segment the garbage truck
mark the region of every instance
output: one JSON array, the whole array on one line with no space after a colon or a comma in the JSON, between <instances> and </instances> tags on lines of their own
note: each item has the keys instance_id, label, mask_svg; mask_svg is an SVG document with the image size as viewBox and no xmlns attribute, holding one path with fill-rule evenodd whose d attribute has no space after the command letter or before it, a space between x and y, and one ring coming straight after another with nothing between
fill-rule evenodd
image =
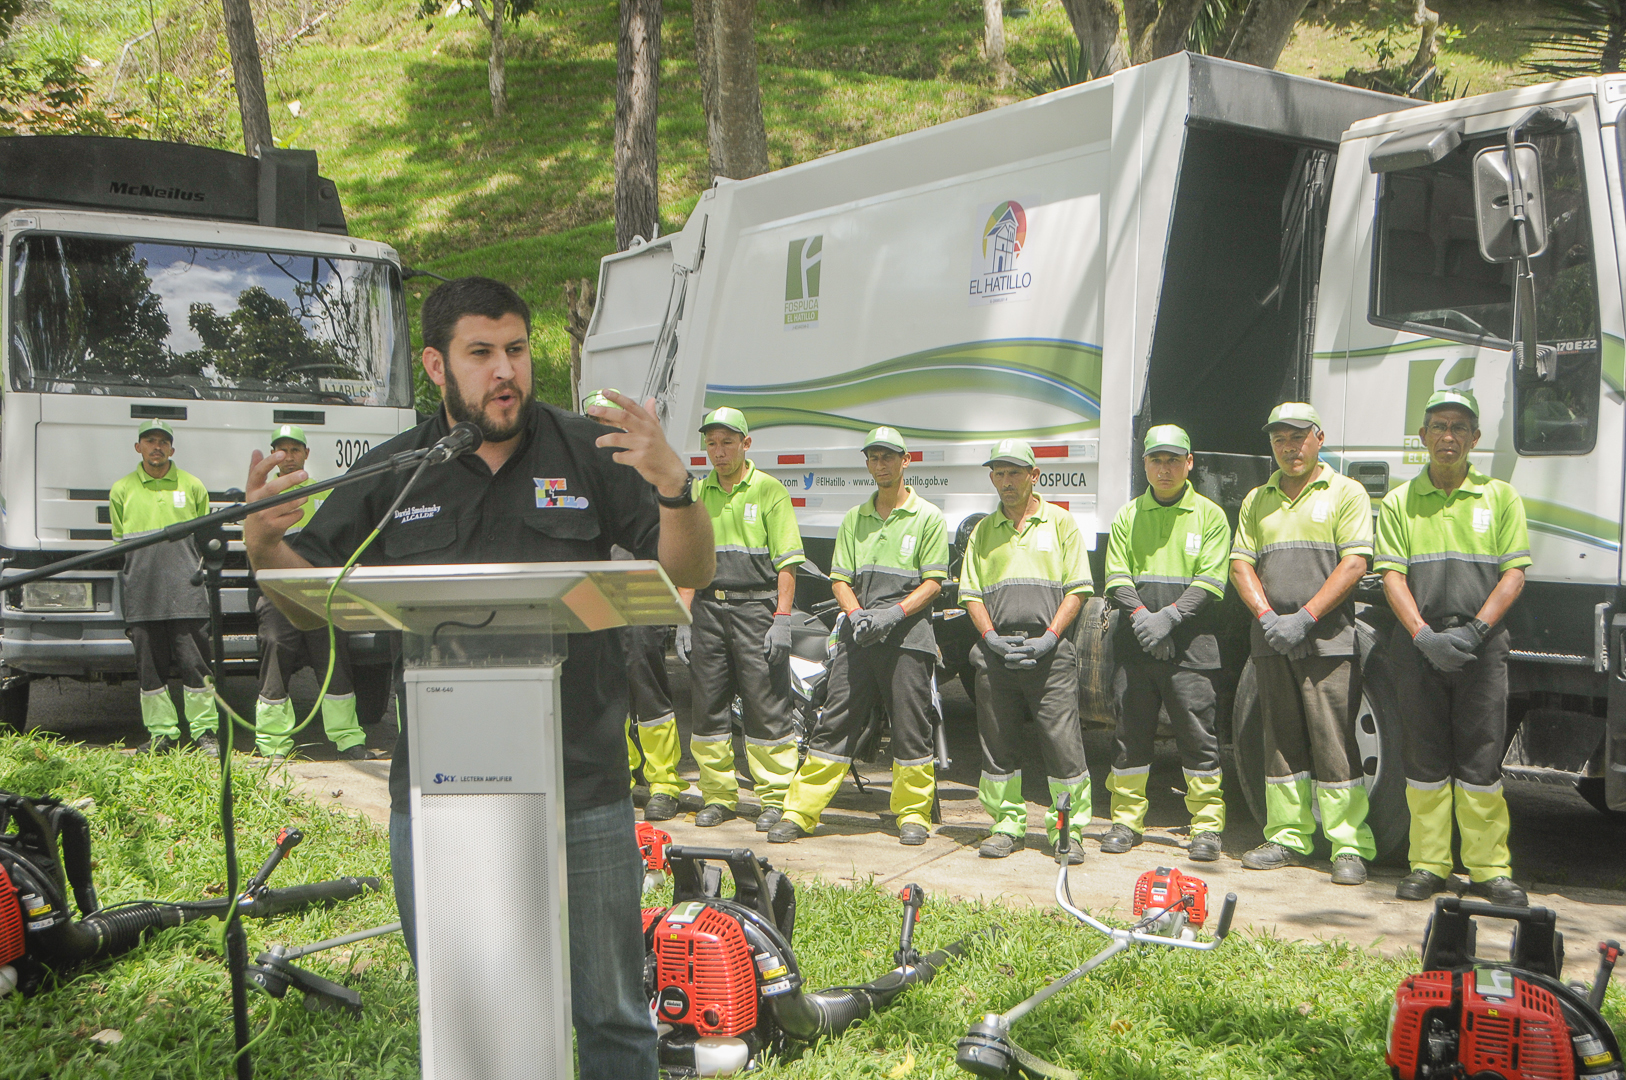
<instances>
[{"instance_id":1,"label":"garbage truck","mask_svg":"<svg viewBox=\"0 0 1626 1080\"><path fill-rule=\"evenodd\" d=\"M1579 79L1430 104L1183 53L1053 93L703 192L683 230L605 257L583 357L583 391L607 386L656 397L669 433L697 473L707 467L696 428L706 408L739 406L753 425L752 460L790 490L814 559L827 550L844 513L873 491L858 446L866 428L889 423L909 437L914 487L943 510L959 543L997 503L982 464L993 440L1018 435L1034 445L1043 497L1069 510L1090 538L1097 585L1112 516L1145 486L1138 447L1150 425L1178 422L1194 439L1196 487L1230 512L1274 470L1262 424L1276 402L1308 399L1326 423L1325 461L1364 484L1374 503L1426 465L1417 437L1425 401L1437 388L1472 388L1484 411L1475 466L1518 487L1528 512L1535 563L1510 621L1513 664L1505 771L1512 780L1571 785L1601 810L1626 810L1626 608L1620 563L1626 422L1621 266L1625 75ZM1393 689L1377 643L1395 627L1374 575L1358 592L1364 674L1358 733L1380 849L1403 848L1408 823ZM1220 725L1251 807L1263 817L1263 723L1241 632L1222 645L1227 677ZM1111 612L1099 598L1087 605L1076 626L1084 723L1113 722ZM1527 197L1527 252L1515 251L1506 164L1509 145ZM945 617L943 667L963 672L974 635ZM1233 593L1227 601L1239 632L1247 617ZM956 613L953 581L940 602Z\"/></svg>"},{"instance_id":2,"label":"garbage truck","mask_svg":"<svg viewBox=\"0 0 1626 1080\"><path fill-rule=\"evenodd\" d=\"M350 237L336 184L320 175L314 151L267 149L256 158L192 145L93 136L0 137L0 265L5 331L0 338L0 627L0 728L24 729L32 682L45 677L121 683L135 677L134 651L124 629L117 559L17 588L6 588L3 577L112 544L108 489L140 464L134 445L140 423L162 420L174 429L175 463L204 482L213 508L238 500L252 450L268 450L272 431L285 423L304 428L311 452L307 468L317 480L345 471L368 449L413 425L411 358L399 256L387 244ZM233 540L222 598L228 670L253 671L257 662L251 579L240 541ZM352 642L362 718L376 720L390 691L389 643L362 634Z\"/></svg>"}]
</instances>

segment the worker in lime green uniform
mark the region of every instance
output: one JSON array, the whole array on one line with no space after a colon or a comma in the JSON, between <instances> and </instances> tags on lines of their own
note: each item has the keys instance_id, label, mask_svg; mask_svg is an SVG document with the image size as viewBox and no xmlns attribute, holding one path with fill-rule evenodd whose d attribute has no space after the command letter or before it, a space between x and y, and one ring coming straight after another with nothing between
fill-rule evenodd
<instances>
[{"instance_id":1,"label":"worker in lime green uniform","mask_svg":"<svg viewBox=\"0 0 1626 1080\"><path fill-rule=\"evenodd\" d=\"M750 771L763 808L755 824L765 833L783 816L784 800L799 760L790 717L789 663L796 566L806 560L791 501L779 479L758 472L746 456L751 444L749 424L740 410L723 406L706 414L700 428L713 469L695 491L711 519L716 548L716 572L710 587L679 591L691 610L692 626L678 626L678 654L690 667L693 715L691 754L697 763L703 804L694 821L698 827L712 827L737 815L738 799L731 728L733 699L741 700Z\"/></svg>"},{"instance_id":2,"label":"worker in lime green uniform","mask_svg":"<svg viewBox=\"0 0 1626 1080\"><path fill-rule=\"evenodd\" d=\"M329 628L301 631L267 599L260 595L255 606L261 682L256 709L256 749L275 764L294 753L295 712L288 686L296 672L309 665L320 684L327 675L329 659ZM344 760L367 760L381 755L365 747L366 737L359 722L349 651L349 634L336 630L333 672L320 708L324 730ZM285 455L277 467L281 476L304 469L309 455L308 441L301 426L281 425L272 432L271 450ZM289 536L297 536L329 495L325 490L305 500L299 521L287 531ZM310 478L293 487L310 483Z\"/></svg>"},{"instance_id":3,"label":"worker in lime green uniform","mask_svg":"<svg viewBox=\"0 0 1626 1080\"><path fill-rule=\"evenodd\" d=\"M901 844L913 846L927 841L935 792L936 646L930 611L947 575L948 545L943 514L904 482L910 454L903 436L896 429L882 426L868 432L863 450L866 466L876 485L876 494L847 512L837 533L831 570L832 590L843 612L829 669L827 701L808 740L808 753L791 784L782 820L768 831L769 843L784 843L809 835L840 786L874 710L883 705L891 721L892 777L891 810L896 816Z\"/></svg>"},{"instance_id":4,"label":"worker in lime green uniform","mask_svg":"<svg viewBox=\"0 0 1626 1080\"><path fill-rule=\"evenodd\" d=\"M1057 837L1056 798L1067 792L1073 811L1068 862L1081 862L1080 829L1090 820L1091 794L1078 708L1078 678L1075 648L1067 633L1093 589L1085 539L1071 513L1047 502L1034 491L1040 474L1031 446L1018 438L998 442L985 463L1000 506L975 525L964 556L959 596L981 638L970 654L976 674L976 704L983 759L978 797L995 824L978 851L983 858L1003 858L1024 847L1027 820L1018 747L1034 733L1048 778L1052 804L1045 821L1052 845Z\"/></svg>"},{"instance_id":5,"label":"worker in lime green uniform","mask_svg":"<svg viewBox=\"0 0 1626 1080\"><path fill-rule=\"evenodd\" d=\"M122 613L134 650L141 691L142 720L150 736L143 752L166 752L180 745L179 719L166 682L173 666L181 675L187 727L200 748L217 753L218 715L211 688L208 658L213 648L208 633L209 605L204 585L191 581L199 566L199 554L191 537L157 544L126 554L120 574ZM108 495L113 540L132 539L209 513L208 491L202 482L173 463L174 435L172 427L163 420L146 420L138 426L135 448L142 460L139 467L113 484Z\"/></svg>"},{"instance_id":6,"label":"worker in lime green uniform","mask_svg":"<svg viewBox=\"0 0 1626 1080\"><path fill-rule=\"evenodd\" d=\"M1113 652L1122 666L1117 676L1118 719L1113 766L1107 785L1112 794L1112 824L1099 849L1107 853L1123 853L1142 843L1148 803L1146 792L1161 708L1166 710L1182 759L1188 811L1191 815L1189 855L1194 861L1215 861L1220 857L1225 819L1218 740L1214 729L1217 697L1214 677L1221 664L1216 632L1230 551L1230 527L1222 508L1196 492L1188 478L1194 462L1188 433L1176 425L1151 427L1143 443L1148 490L1119 510L1112 524L1106 558L1105 594L1120 611Z\"/></svg>"},{"instance_id":7,"label":"worker in lime green uniform","mask_svg":"<svg viewBox=\"0 0 1626 1080\"><path fill-rule=\"evenodd\" d=\"M1471 393L1445 390L1430 397L1419 437L1429 453L1429 463L1414 479L1387 494L1380 509L1374 569L1382 574L1385 595L1404 633L1393 634L1388 650L1402 723L1402 741L1410 816L1410 872L1396 887L1399 899L1425 900L1440 891L1461 891L1452 877L1452 820L1454 807L1462 860L1470 875L1469 892L1502 905L1527 906L1527 895L1511 878L1508 814L1501 771L1507 724L1509 635L1502 620L1522 591L1526 569L1532 562L1523 500L1510 485L1473 469L1469 456L1480 437L1478 403Z\"/></svg>"},{"instance_id":8,"label":"worker in lime green uniform","mask_svg":"<svg viewBox=\"0 0 1626 1080\"><path fill-rule=\"evenodd\" d=\"M1332 883L1355 886L1367 880L1365 861L1375 856L1361 756L1355 738L1356 715L1361 695L1352 592L1370 565L1373 532L1370 499L1363 486L1318 459L1325 435L1317 411L1305 402L1277 405L1264 426L1279 470L1243 499L1231 554L1231 580L1253 617L1251 649L1263 719L1267 814L1264 843L1242 855L1243 867L1262 871L1303 864L1311 852L1316 825L1311 798L1321 810L1321 829L1333 848Z\"/></svg>"}]
</instances>

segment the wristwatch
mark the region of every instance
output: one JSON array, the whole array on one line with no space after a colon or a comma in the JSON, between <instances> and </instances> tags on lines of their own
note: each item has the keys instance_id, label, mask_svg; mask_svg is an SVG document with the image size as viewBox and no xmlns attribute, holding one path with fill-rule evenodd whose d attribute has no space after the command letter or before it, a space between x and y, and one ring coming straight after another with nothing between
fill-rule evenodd
<instances>
[{"instance_id":1,"label":"wristwatch","mask_svg":"<svg viewBox=\"0 0 1626 1080\"><path fill-rule=\"evenodd\" d=\"M1482 641L1488 638L1492 629L1491 625L1475 617L1469 622L1473 629L1477 631Z\"/></svg>"},{"instance_id":2,"label":"wristwatch","mask_svg":"<svg viewBox=\"0 0 1626 1080\"><path fill-rule=\"evenodd\" d=\"M657 487L655 491L657 501L662 507L674 509L681 509L692 505L694 501L693 494L694 477L692 473L686 475L685 483L677 496L669 497L662 495Z\"/></svg>"}]
</instances>

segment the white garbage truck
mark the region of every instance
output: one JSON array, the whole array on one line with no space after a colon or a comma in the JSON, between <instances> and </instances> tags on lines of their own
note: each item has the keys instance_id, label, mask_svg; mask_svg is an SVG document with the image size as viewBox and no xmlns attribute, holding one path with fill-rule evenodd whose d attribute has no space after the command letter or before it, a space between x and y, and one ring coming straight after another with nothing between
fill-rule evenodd
<instances>
[{"instance_id":1,"label":"white garbage truck","mask_svg":"<svg viewBox=\"0 0 1626 1080\"><path fill-rule=\"evenodd\" d=\"M5 332L0 339L0 557L11 574L112 544L108 489L140 464L134 445L141 422L162 419L173 428L177 465L203 480L214 506L237 500L252 450L267 450L275 426L299 425L310 443L309 472L319 480L347 470L365 451L414 424L409 341L400 260L390 246L349 236L337 188L319 173L313 151L267 150L256 158L195 146L129 139L39 136L0 139L0 231ZM0 587L0 726L24 727L31 682L44 676L120 682L135 677L133 648L124 631L117 561L16 588ZM223 597L228 668L251 672L257 662L251 577L239 543L233 542ZM390 691L388 643L365 636L354 641L359 706L365 719L376 719Z\"/></svg>"},{"instance_id":2,"label":"white garbage truck","mask_svg":"<svg viewBox=\"0 0 1626 1080\"><path fill-rule=\"evenodd\" d=\"M1019 435L1034 444L1043 496L1069 509L1093 542L1096 583L1112 516L1144 487L1138 440L1152 424L1181 423L1197 448L1196 485L1230 511L1273 470L1261 426L1274 403L1309 399L1326 422L1325 459L1380 498L1424 467L1417 436L1425 399L1439 387L1473 388L1485 412L1475 465L1516 485L1526 504L1536 564L1510 620L1514 653L1506 771L1512 779L1573 785L1600 809L1626 810L1626 606L1620 592L1626 412L1621 267L1625 75L1580 79L1430 105L1183 53L1045 96L703 192L683 231L605 258L583 360L583 391L609 386L658 398L668 430L697 472L706 465L696 427L704 410L726 403L743 409L753 427L752 459L789 488L815 559L825 553L844 512L872 491L858 445L865 429L885 422L910 438L912 484L943 510L959 538L997 504L981 463L994 439ZM1407 824L1394 694L1376 642L1394 626L1374 576L1359 591L1365 678L1359 732L1380 848L1403 846ZM1224 644L1230 687L1221 724L1251 806L1263 813L1262 727L1244 637ZM1078 622L1084 722L1112 722L1111 613L1097 600ZM1528 206L1528 259L1516 252L1505 164L1510 130ZM960 671L972 636L944 634L944 667ZM1247 618L1232 595L1237 630Z\"/></svg>"}]
</instances>

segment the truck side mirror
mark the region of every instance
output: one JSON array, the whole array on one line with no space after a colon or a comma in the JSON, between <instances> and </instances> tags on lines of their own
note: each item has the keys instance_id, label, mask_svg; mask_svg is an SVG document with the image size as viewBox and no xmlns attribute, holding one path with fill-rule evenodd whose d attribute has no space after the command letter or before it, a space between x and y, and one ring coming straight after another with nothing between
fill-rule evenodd
<instances>
[{"instance_id":1,"label":"truck side mirror","mask_svg":"<svg viewBox=\"0 0 1626 1080\"><path fill-rule=\"evenodd\" d=\"M1474 160L1473 179L1479 250L1486 263L1505 263L1517 261L1520 256L1515 217L1510 195L1511 180L1506 149L1502 146L1492 146L1479 151ZM1523 189L1528 257L1537 257L1545 251L1548 235L1539 153L1533 144L1521 143L1515 147L1520 182Z\"/></svg>"}]
</instances>

